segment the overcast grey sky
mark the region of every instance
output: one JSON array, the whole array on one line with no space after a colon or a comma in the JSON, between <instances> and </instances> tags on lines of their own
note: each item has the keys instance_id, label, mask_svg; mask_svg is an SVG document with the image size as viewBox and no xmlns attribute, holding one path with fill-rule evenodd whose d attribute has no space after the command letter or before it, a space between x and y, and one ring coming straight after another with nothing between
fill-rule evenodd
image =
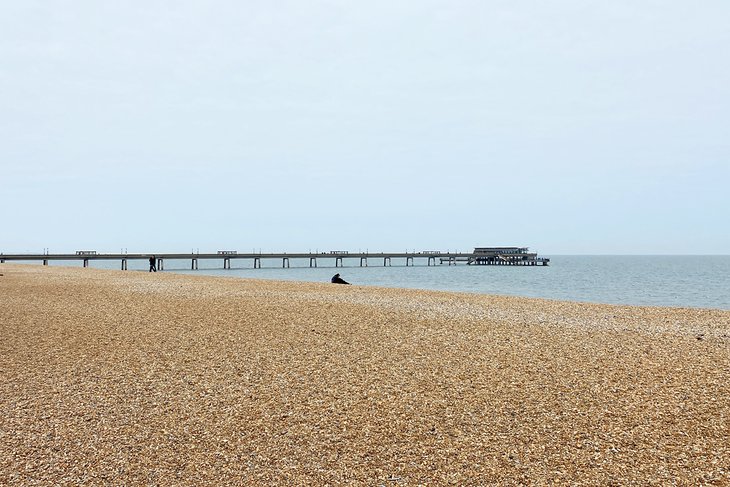
<instances>
[{"instance_id":1,"label":"overcast grey sky","mask_svg":"<svg viewBox=\"0 0 730 487\"><path fill-rule=\"evenodd\" d=\"M342 249L379 251L458 249L492 245L526 245L543 253L730 253L730 1L682 1L366 1L0 1L0 252L93 250L106 251L214 251L218 249L289 251Z\"/></svg>"}]
</instances>

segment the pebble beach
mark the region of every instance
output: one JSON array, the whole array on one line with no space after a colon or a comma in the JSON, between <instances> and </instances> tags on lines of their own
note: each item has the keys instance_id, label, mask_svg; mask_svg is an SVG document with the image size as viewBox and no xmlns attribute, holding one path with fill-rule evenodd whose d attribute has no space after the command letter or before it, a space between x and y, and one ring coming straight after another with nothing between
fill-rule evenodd
<instances>
[{"instance_id":1,"label":"pebble beach","mask_svg":"<svg viewBox=\"0 0 730 487\"><path fill-rule=\"evenodd\" d=\"M689 308L619 306L486 295L340 285L27 265L0 264L0 485L678 485L730 485L730 311Z\"/></svg>"}]
</instances>

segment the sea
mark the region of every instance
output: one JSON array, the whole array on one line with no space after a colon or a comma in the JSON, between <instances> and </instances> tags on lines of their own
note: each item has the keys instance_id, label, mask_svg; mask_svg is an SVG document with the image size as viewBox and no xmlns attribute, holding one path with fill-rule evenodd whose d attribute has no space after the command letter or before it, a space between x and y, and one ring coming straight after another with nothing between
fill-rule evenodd
<instances>
[{"instance_id":1,"label":"sea","mask_svg":"<svg viewBox=\"0 0 730 487\"><path fill-rule=\"evenodd\" d=\"M730 255L712 256L663 255L659 256L632 256L546 255L551 258L549 266L520 267L516 266L484 266L460 264L455 265L441 264L428 266L426 259L416 259L413 266L405 266L405 259L392 259L392 266L384 266L381 259L370 258L367 267L359 267L359 259L343 259L344 266L335 267L334 259L318 258L318 267L310 269L308 260L290 259L290 268L282 268L282 260L262 260L262 267L254 269L252 260L231 259L232 269L222 269L222 260L200 260L198 270L190 271L190 260L164 260L164 272L188 274L291 281L328 282L336 272L344 279L354 285L451 291L474 293L533 297L560 300L631 305L709 308L730 310ZM91 267L119 269L119 261L90 261ZM129 261L129 270L148 271L147 261ZM79 263L65 263L62 265L82 265Z\"/></svg>"}]
</instances>

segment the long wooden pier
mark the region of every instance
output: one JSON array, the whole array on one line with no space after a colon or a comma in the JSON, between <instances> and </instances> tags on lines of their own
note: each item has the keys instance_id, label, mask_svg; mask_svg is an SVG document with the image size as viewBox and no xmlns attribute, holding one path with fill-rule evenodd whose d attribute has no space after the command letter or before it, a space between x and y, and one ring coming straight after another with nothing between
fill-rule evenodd
<instances>
[{"instance_id":1,"label":"long wooden pier","mask_svg":"<svg viewBox=\"0 0 730 487\"><path fill-rule=\"evenodd\" d=\"M50 253L34 254L0 254L0 263L11 262L42 261L43 265L48 265L52 261L81 261L84 267L88 267L91 261L119 261L121 270L127 270L129 260L148 260L154 256L158 270L163 270L165 260L186 260L190 262L190 269L197 270L199 260L216 260L222 263L223 269L230 269L232 260L243 260L251 262L253 268L260 268L263 260L279 260L283 268L289 268L291 260L297 259L307 261L312 269L317 267L320 261L334 262L334 267L343 267L346 260L353 261L361 267L366 267L371 263L391 266L394 260L401 260L406 267L415 265L416 259L425 262L427 266L464 264L525 266L548 265L549 259L537 258L536 254L525 254L507 253L487 256L478 248L473 252L426 251L420 252L354 252L344 251L288 253L239 253L235 251L219 251L212 253L100 253L94 251L78 251L73 254L54 254Z\"/></svg>"}]
</instances>

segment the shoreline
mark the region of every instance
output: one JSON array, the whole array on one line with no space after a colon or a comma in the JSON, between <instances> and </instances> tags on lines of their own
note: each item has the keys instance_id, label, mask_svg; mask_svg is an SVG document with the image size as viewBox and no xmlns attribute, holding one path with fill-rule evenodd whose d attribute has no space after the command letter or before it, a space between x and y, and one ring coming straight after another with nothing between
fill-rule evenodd
<instances>
[{"instance_id":1,"label":"shoreline","mask_svg":"<svg viewBox=\"0 0 730 487\"><path fill-rule=\"evenodd\" d=\"M504 297L511 297L523 299L542 299L550 301L582 304L619 306L672 309L682 310L686 309L703 310L730 311L730 305L726 304L707 305L699 304L683 304L656 302L626 302L618 298L603 300L596 298L580 298L561 296L547 296L543 293L527 294L468 289L451 289L435 287L405 285L397 286L391 286L386 283L374 282L354 282L361 287L400 290L409 290L429 292L440 292L462 294L473 294L481 296ZM190 276L222 278L276 282L291 282L320 284L329 283L330 274L322 274L321 279L289 279L278 275L270 276L254 276L244 275L238 272L264 273L269 272L279 273L282 269L275 267L266 267L261 269L243 268L234 268L230 270L224 270L217 268L203 268L199 270L192 270L185 268L166 269L163 273ZM327 267L313 268L303 267L287 268L285 274L294 273L298 271L308 272L325 270L332 273L345 269L353 271L363 271L362 267ZM47 267L74 269L80 269L80 266L53 264ZM12 262L5 265L28 266L33 267L41 265L40 263L24 263ZM90 267L89 269L108 271L118 271L118 268ZM146 268L132 268L124 272L148 272ZM647 257L668 257L664 255L650 255ZM717 257L713 255L699 255L696 257ZM364 270L376 270L381 268L375 266ZM728 257L722 254L718 257Z\"/></svg>"},{"instance_id":2,"label":"shoreline","mask_svg":"<svg viewBox=\"0 0 730 487\"><path fill-rule=\"evenodd\" d=\"M418 485L422 484L547 483L730 483L730 310L601 304L454 292L213 277L201 275L132 272L53 266L2 264L0 275L0 483L18 485L32 482L141 485L150 483L186 485L232 483Z\"/></svg>"}]
</instances>

